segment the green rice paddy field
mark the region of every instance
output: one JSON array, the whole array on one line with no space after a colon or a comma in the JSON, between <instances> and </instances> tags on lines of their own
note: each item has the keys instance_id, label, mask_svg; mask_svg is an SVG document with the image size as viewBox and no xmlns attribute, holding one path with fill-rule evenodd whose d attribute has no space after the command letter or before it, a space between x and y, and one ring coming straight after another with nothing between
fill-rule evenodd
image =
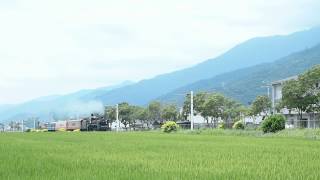
<instances>
[{"instance_id":1,"label":"green rice paddy field","mask_svg":"<svg viewBox=\"0 0 320 180\"><path fill-rule=\"evenodd\" d=\"M140 132L114 133L110 132L97 133L69 132L50 133L0 133L0 179L119 179L228 179L320 179L320 141L311 139L283 137L262 137L227 135L201 134L190 134L186 133L166 134L159 132Z\"/></svg>"}]
</instances>

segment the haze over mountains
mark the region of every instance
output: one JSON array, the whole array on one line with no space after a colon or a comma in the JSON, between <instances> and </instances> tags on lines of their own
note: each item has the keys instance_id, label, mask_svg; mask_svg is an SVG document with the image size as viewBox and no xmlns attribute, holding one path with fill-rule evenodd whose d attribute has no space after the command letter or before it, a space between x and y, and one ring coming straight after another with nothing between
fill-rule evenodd
<instances>
[{"instance_id":1,"label":"haze over mountains","mask_svg":"<svg viewBox=\"0 0 320 180\"><path fill-rule=\"evenodd\" d=\"M59 118L67 116L72 116L85 114L89 114L92 112L103 112L103 104L99 101L92 100L95 96L100 94L105 93L113 89L120 88L134 83L130 81L126 81L116 85L107 87L103 87L95 89L87 89L78 91L70 94L62 95L55 95L43 97L38 98L21 104L15 105L6 105L0 106L0 120L4 120L17 119L31 117L39 117L42 119L49 119L49 120L55 116Z\"/></svg>"},{"instance_id":2,"label":"haze over mountains","mask_svg":"<svg viewBox=\"0 0 320 180\"><path fill-rule=\"evenodd\" d=\"M168 102L180 100L173 94L193 90L204 90L213 88L245 103L251 101L257 94L266 93L266 88L260 88L262 81L268 82L300 73L315 64L320 64L320 47L315 45L320 44L320 27L308 30L299 32L284 36L277 36L254 38L247 41L236 46L220 56L205 61L192 67L171 73L160 75L151 79L145 80L135 83L128 82L119 86L106 88L101 88L94 90L82 90L78 92L62 96L50 96L33 100L22 104L11 106L0 106L0 121L37 116L46 119L54 113L62 113L73 114L77 112L100 110L105 105L114 104L125 101L133 104L142 105L146 105L150 100L158 99ZM69 107L72 102L79 103L81 107L76 105Z\"/></svg>"}]
</instances>

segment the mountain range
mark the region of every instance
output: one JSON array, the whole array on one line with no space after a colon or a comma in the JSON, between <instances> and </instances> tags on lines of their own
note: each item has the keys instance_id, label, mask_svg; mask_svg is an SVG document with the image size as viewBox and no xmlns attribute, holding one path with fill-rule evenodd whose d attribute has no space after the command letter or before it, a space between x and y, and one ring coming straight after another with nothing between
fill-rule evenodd
<instances>
[{"instance_id":1,"label":"mountain range","mask_svg":"<svg viewBox=\"0 0 320 180\"><path fill-rule=\"evenodd\" d=\"M131 81L126 81L119 84L112 86L103 87L95 89L87 89L64 95L56 95L41 97L21 104L13 105L4 105L0 106L0 120L5 121L19 119L24 119L30 117L39 117L40 119L63 118L62 116L69 116L67 117L78 115L87 115L95 111L99 112L103 112L103 104L99 101L93 100L95 96L101 94L105 93L114 89L120 88L135 83Z\"/></svg>"},{"instance_id":2,"label":"mountain range","mask_svg":"<svg viewBox=\"0 0 320 180\"><path fill-rule=\"evenodd\" d=\"M278 59L289 55L295 52L301 51L312 47L320 42L320 27L319 27L308 30L294 33L289 35L253 38L236 46L225 53L215 58L207 60L199 64L189 68L157 76L151 79L141 81L132 85L110 91L102 95L96 97L95 99L100 100L106 104L113 104L124 101L134 104L143 105L147 104L151 100L155 99L185 85L193 83L200 80L210 78L220 74L243 68L248 67L267 62L272 62Z\"/></svg>"},{"instance_id":3,"label":"mountain range","mask_svg":"<svg viewBox=\"0 0 320 180\"><path fill-rule=\"evenodd\" d=\"M81 90L75 93L43 97L17 105L8 105L0 106L0 121L25 118L32 116L36 116L47 120L51 117L57 114L66 114L87 113L91 111L102 111L104 105L114 104L125 101L137 105L145 105L152 100L156 99L168 102L180 102L182 97L173 97L177 93L184 93L190 90L209 90L214 89L238 100L246 104L250 101L258 94L266 93L266 88L262 88L262 81L267 82L283 78L300 73L314 64L319 64L318 52L320 52L319 46L316 45L320 43L320 27L294 33L293 34L254 38L237 45L218 57L210 59L191 67L170 73L160 75L150 79L140 81L136 83L128 82L112 87L107 87L90 90Z\"/></svg>"},{"instance_id":4,"label":"mountain range","mask_svg":"<svg viewBox=\"0 0 320 180\"><path fill-rule=\"evenodd\" d=\"M250 67L241 69L226 73L207 79L201 80L183 87L177 89L157 99L163 102L174 102L178 104L182 104L184 97L182 96L176 96L180 94L185 94L191 91L200 92L200 91L207 92L219 92L238 101L239 101L246 105L251 103L257 95L267 95L268 93L267 87L271 85L272 82L300 74L318 64L320 64L320 44L312 48L293 54L270 63L264 63ZM271 87L269 90L271 96Z\"/></svg>"}]
</instances>

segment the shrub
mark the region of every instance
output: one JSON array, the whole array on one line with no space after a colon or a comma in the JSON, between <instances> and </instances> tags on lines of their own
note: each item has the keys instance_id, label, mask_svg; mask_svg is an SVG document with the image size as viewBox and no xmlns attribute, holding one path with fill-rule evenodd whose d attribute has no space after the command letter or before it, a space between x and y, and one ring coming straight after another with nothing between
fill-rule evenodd
<instances>
[{"instance_id":1,"label":"shrub","mask_svg":"<svg viewBox=\"0 0 320 180\"><path fill-rule=\"evenodd\" d=\"M220 129L225 129L226 127L225 123L223 122L219 124L218 127Z\"/></svg>"},{"instance_id":2,"label":"shrub","mask_svg":"<svg viewBox=\"0 0 320 180\"><path fill-rule=\"evenodd\" d=\"M262 126L262 130L264 133L273 132L273 133L285 129L285 120L284 116L280 115L273 115L268 117L263 121Z\"/></svg>"},{"instance_id":3,"label":"shrub","mask_svg":"<svg viewBox=\"0 0 320 180\"><path fill-rule=\"evenodd\" d=\"M72 131L74 132L80 132L80 129L76 129L74 130Z\"/></svg>"},{"instance_id":4,"label":"shrub","mask_svg":"<svg viewBox=\"0 0 320 180\"><path fill-rule=\"evenodd\" d=\"M244 125L242 121L240 120L236 122L235 122L232 128L235 129L244 129Z\"/></svg>"},{"instance_id":5,"label":"shrub","mask_svg":"<svg viewBox=\"0 0 320 180\"><path fill-rule=\"evenodd\" d=\"M163 129L163 132L169 133L174 131L178 131L177 130L179 126L175 123L177 122L172 121L168 121L164 124L163 124L161 128Z\"/></svg>"},{"instance_id":6,"label":"shrub","mask_svg":"<svg viewBox=\"0 0 320 180\"><path fill-rule=\"evenodd\" d=\"M64 128L59 128L58 131L61 132L65 132L67 130Z\"/></svg>"}]
</instances>

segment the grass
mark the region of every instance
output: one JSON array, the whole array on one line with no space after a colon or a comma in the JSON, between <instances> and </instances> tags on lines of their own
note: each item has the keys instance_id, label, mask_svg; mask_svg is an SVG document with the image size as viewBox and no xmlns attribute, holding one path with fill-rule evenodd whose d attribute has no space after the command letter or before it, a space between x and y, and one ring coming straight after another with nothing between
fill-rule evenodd
<instances>
[{"instance_id":1,"label":"grass","mask_svg":"<svg viewBox=\"0 0 320 180\"><path fill-rule=\"evenodd\" d=\"M227 131L223 134L219 131L205 131L198 134L185 133L165 134L159 132L97 133L69 132L45 133L0 133L0 179L140 179L249 179L320 179L320 141L290 136L277 136L258 138L254 135L245 135L239 136Z\"/></svg>"}]
</instances>

